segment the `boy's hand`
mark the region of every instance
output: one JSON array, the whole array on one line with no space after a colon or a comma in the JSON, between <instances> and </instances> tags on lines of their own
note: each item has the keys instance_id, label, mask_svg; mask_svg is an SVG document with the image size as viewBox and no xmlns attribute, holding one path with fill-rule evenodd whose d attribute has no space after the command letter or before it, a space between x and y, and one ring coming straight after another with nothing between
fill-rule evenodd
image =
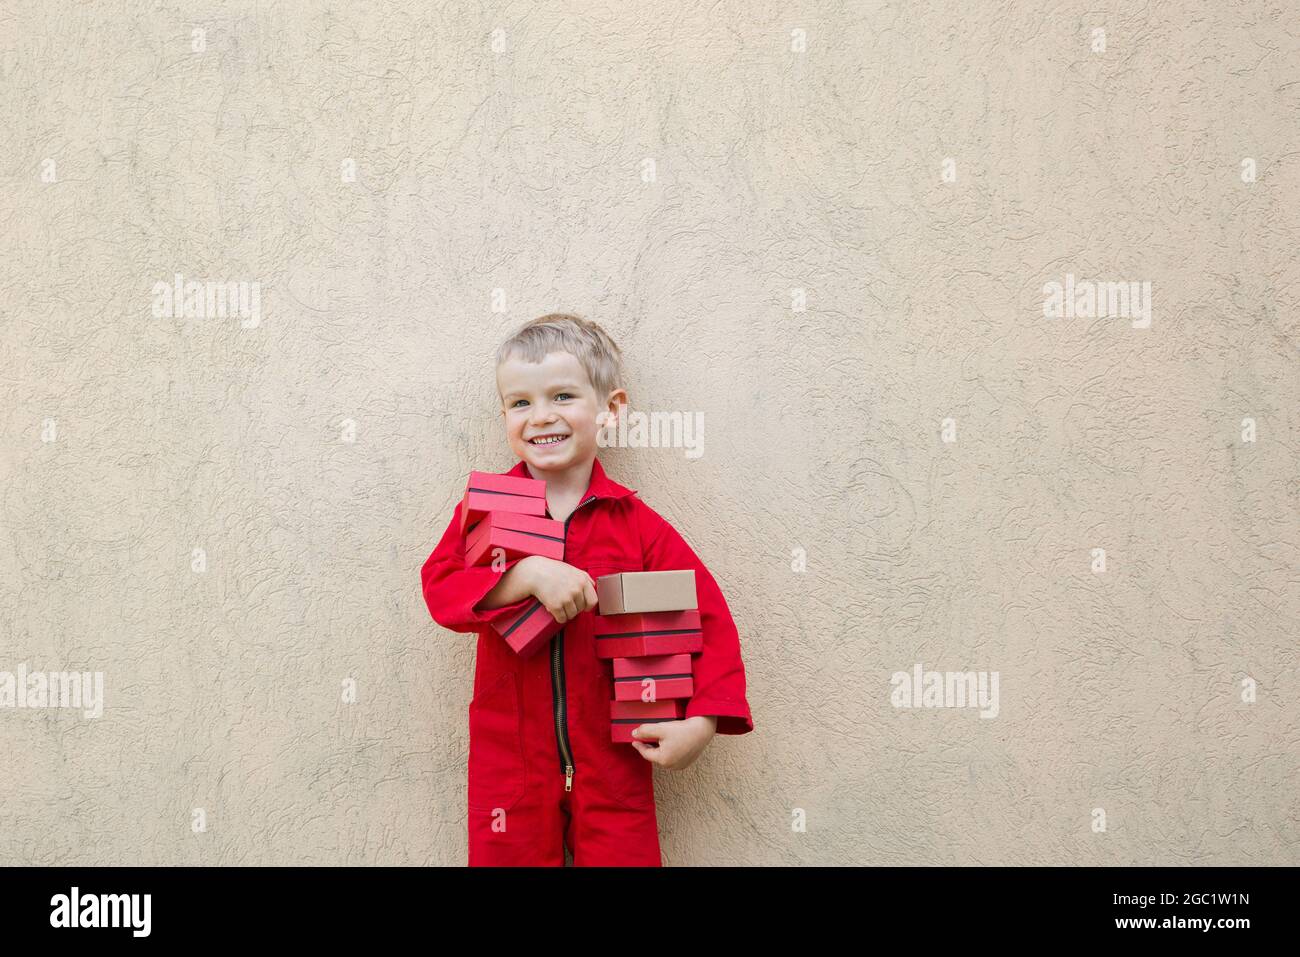
<instances>
[{"instance_id":1,"label":"boy's hand","mask_svg":"<svg viewBox=\"0 0 1300 957\"><path fill-rule=\"evenodd\" d=\"M633 745L645 759L666 769L677 770L684 769L694 762L707 746L716 732L717 717L698 715L683 720L646 723L633 730Z\"/></svg>"},{"instance_id":2,"label":"boy's hand","mask_svg":"<svg viewBox=\"0 0 1300 957\"><path fill-rule=\"evenodd\" d=\"M565 623L584 611L597 605L597 595L594 582L586 572L564 562L539 556L528 556L515 567L528 563L526 573L529 590L558 622Z\"/></svg>"}]
</instances>

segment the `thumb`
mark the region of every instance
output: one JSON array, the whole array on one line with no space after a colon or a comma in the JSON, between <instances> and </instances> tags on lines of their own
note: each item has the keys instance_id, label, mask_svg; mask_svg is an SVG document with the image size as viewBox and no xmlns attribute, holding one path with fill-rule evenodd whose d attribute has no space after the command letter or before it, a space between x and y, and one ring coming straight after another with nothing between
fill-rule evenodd
<instances>
[{"instance_id":1,"label":"thumb","mask_svg":"<svg viewBox=\"0 0 1300 957\"><path fill-rule=\"evenodd\" d=\"M633 738L640 741L647 741L652 740L657 741L662 738L663 732L658 723L648 723L637 726L632 733Z\"/></svg>"}]
</instances>

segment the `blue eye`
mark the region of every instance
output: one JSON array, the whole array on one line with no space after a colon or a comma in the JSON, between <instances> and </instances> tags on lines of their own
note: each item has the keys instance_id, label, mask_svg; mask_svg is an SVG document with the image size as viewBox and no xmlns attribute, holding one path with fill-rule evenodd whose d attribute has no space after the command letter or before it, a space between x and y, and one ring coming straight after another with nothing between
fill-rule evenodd
<instances>
[{"instance_id":1,"label":"blue eye","mask_svg":"<svg viewBox=\"0 0 1300 957\"><path fill-rule=\"evenodd\" d=\"M573 398L572 394L568 393L560 393L555 397L559 398L564 397Z\"/></svg>"},{"instance_id":2,"label":"blue eye","mask_svg":"<svg viewBox=\"0 0 1300 957\"><path fill-rule=\"evenodd\" d=\"M528 401L527 400L519 399L512 403L511 408L518 407L519 403Z\"/></svg>"}]
</instances>

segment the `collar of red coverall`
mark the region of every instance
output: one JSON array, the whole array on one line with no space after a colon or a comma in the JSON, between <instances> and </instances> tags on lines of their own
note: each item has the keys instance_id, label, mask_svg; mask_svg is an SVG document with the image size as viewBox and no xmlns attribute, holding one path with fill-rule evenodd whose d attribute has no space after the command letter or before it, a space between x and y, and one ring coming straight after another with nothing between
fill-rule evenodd
<instances>
[{"instance_id":1,"label":"collar of red coverall","mask_svg":"<svg viewBox=\"0 0 1300 957\"><path fill-rule=\"evenodd\" d=\"M619 484L608 477L598 457L593 459L592 470L588 488L581 498L582 502L593 494L599 498L621 498L635 493L636 490ZM525 461L521 458L512 469L504 474L517 477L531 478Z\"/></svg>"}]
</instances>

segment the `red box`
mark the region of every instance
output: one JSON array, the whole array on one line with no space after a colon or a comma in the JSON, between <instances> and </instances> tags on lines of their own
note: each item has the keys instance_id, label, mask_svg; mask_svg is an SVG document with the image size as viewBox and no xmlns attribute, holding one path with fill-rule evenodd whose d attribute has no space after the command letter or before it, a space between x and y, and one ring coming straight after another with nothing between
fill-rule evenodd
<instances>
[{"instance_id":1,"label":"red box","mask_svg":"<svg viewBox=\"0 0 1300 957\"><path fill-rule=\"evenodd\" d=\"M594 616L594 642L597 658L640 657L703 652L703 640L699 610L680 611Z\"/></svg>"},{"instance_id":2,"label":"red box","mask_svg":"<svg viewBox=\"0 0 1300 957\"><path fill-rule=\"evenodd\" d=\"M537 651L564 626L555 620L540 602L534 600L517 615L496 625L496 630L516 653L523 658L529 657Z\"/></svg>"},{"instance_id":3,"label":"red box","mask_svg":"<svg viewBox=\"0 0 1300 957\"><path fill-rule=\"evenodd\" d=\"M540 480L471 471L461 511L461 532L481 520L487 512L500 511L544 517L547 509L545 494L546 483Z\"/></svg>"},{"instance_id":4,"label":"red box","mask_svg":"<svg viewBox=\"0 0 1300 957\"><path fill-rule=\"evenodd\" d=\"M640 725L682 719L685 715L686 702L680 699L667 699L649 703L638 701L611 701L611 740L616 743L629 743L634 740L630 733Z\"/></svg>"},{"instance_id":5,"label":"red box","mask_svg":"<svg viewBox=\"0 0 1300 957\"><path fill-rule=\"evenodd\" d=\"M563 522L529 515L507 512L493 511L488 513L470 530L465 543L465 567L491 564L497 549L501 549L506 561L531 555L538 555L563 561L565 531Z\"/></svg>"},{"instance_id":6,"label":"red box","mask_svg":"<svg viewBox=\"0 0 1300 957\"><path fill-rule=\"evenodd\" d=\"M621 701L636 701L647 700L643 697L648 691L652 696L649 700L655 701L667 699L688 698L693 694L692 659L690 654L675 654L640 657L618 657L613 660L613 680L614 699Z\"/></svg>"}]
</instances>

